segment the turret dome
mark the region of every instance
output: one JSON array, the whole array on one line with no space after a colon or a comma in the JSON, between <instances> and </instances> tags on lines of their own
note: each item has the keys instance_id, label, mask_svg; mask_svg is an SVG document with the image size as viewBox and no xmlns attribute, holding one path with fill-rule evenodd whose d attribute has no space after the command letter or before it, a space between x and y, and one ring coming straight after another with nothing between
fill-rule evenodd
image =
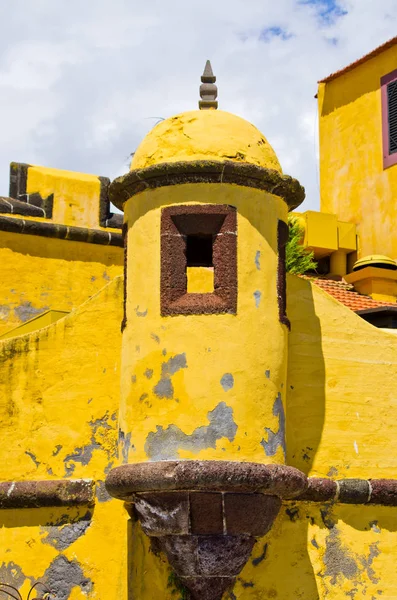
<instances>
[{"instance_id":1,"label":"turret dome","mask_svg":"<svg viewBox=\"0 0 397 600\"><path fill-rule=\"evenodd\" d=\"M216 110L195 110L185 112L162 121L149 132L140 145L134 155L131 165L131 170L140 169L164 163L206 160L223 162L230 161L238 163L249 163L260 167L274 170L282 173L281 166L273 149L261 132L253 125L240 117L224 111Z\"/></svg>"}]
</instances>

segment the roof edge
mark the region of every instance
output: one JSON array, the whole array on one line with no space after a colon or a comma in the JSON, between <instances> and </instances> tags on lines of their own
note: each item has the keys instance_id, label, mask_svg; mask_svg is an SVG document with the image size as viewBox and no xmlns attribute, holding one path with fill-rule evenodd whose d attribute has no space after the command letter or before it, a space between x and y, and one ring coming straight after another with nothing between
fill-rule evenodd
<instances>
[{"instance_id":1,"label":"roof edge","mask_svg":"<svg viewBox=\"0 0 397 600\"><path fill-rule=\"evenodd\" d=\"M318 83L327 83L350 71L354 69L358 66L371 59L392 47L397 43L397 36L387 41L370 52L352 63L341 69L318 81Z\"/></svg>"}]
</instances>

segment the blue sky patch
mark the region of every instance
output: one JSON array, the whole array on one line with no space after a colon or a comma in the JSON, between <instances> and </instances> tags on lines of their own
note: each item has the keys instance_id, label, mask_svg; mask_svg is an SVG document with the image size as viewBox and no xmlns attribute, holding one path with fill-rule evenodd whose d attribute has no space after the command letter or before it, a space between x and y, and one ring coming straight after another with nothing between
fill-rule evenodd
<instances>
[{"instance_id":1,"label":"blue sky patch","mask_svg":"<svg viewBox=\"0 0 397 600\"><path fill-rule=\"evenodd\" d=\"M321 24L326 25L330 25L334 24L337 19L346 15L347 11L339 4L338 0L299 0L299 4L306 5L311 5L317 8L317 14Z\"/></svg>"},{"instance_id":2,"label":"blue sky patch","mask_svg":"<svg viewBox=\"0 0 397 600\"><path fill-rule=\"evenodd\" d=\"M274 26L263 29L261 32L259 40L266 42L272 40L270 39L278 38L285 41L293 37L293 35L286 30L279 26Z\"/></svg>"}]
</instances>

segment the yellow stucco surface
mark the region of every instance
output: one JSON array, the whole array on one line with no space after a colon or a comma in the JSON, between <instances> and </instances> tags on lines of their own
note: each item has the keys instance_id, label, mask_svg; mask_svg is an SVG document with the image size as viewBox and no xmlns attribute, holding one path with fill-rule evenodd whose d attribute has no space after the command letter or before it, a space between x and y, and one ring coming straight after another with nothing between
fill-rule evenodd
<instances>
[{"instance_id":1,"label":"yellow stucco surface","mask_svg":"<svg viewBox=\"0 0 397 600\"><path fill-rule=\"evenodd\" d=\"M0 480L91 478L96 482L96 502L94 507L0 510L0 572L3 580L13 576L25 598L31 581L44 578L63 580L73 600L91 598L119 600L126 597L128 561L127 556L127 515L121 503L107 496L103 484L106 472L116 461L118 406L119 402L120 324L122 316L122 281L117 278L73 313L38 332L0 342L1 369L0 374L0 423L2 446L0 469Z\"/></svg>"},{"instance_id":2,"label":"yellow stucco surface","mask_svg":"<svg viewBox=\"0 0 397 600\"><path fill-rule=\"evenodd\" d=\"M24 335L43 328L53 323L62 318L69 313L65 311L48 310L40 315L31 319L19 326L12 330L7 332L0 337L0 339L4 339L17 336Z\"/></svg>"},{"instance_id":3,"label":"yellow stucco surface","mask_svg":"<svg viewBox=\"0 0 397 600\"><path fill-rule=\"evenodd\" d=\"M359 258L372 253L382 253L397 259L397 239L393 234L397 213L395 199L397 191L397 165L383 169L381 97L380 78L395 70L397 62L397 45L390 48L327 83L320 83L318 93L320 141L320 177L321 211L336 214L340 220L358 224L359 243L358 254Z\"/></svg>"},{"instance_id":4,"label":"yellow stucco surface","mask_svg":"<svg viewBox=\"0 0 397 600\"><path fill-rule=\"evenodd\" d=\"M42 329L0 341L0 481L87 478L96 482L94 507L0 510L0 579L14 581L25 596L33 579L64 587L63 600L178 600L186 598L165 558L145 536L131 509L131 518L122 502L110 498L104 486L105 475L118 464L170 459L211 459L291 465L311 476L330 478L397 478L396 423L397 336L371 326L308 280L287 276L287 311L292 331L279 321L277 221L287 222L287 206L281 198L254 188L222 183L198 183L149 188L126 201L127 245L125 328L120 332L123 310L122 249L18 234L0 234L2 332L52 308L70 313ZM251 556L224 600L344 600L397 599L395 556L397 533L395 507L285 501L270 532L256 542ZM164 206L226 204L237 210L237 314L160 315L161 213ZM158 124L133 156L133 169L171 160L238 160L281 170L273 151L255 127L222 111L191 111ZM29 193L54 194L54 210L59 198L59 218L66 224L96 227L98 180L90 175L77 180L38 168L29 168ZM338 226L351 220L330 205L326 229L330 239L317 239L330 250L349 250L354 243L354 228ZM345 104L361 103L360 92L346 86L352 96L335 103L320 93L322 135L337 113L345 136ZM341 164L346 144L333 136L335 162L324 166L340 178L334 200L339 202L344 183ZM210 269L190 269L188 291L211 291ZM370 104L377 92L362 92ZM365 154L358 150L363 174ZM376 239L385 232L376 224Z\"/></svg>"},{"instance_id":5,"label":"yellow stucco surface","mask_svg":"<svg viewBox=\"0 0 397 600\"><path fill-rule=\"evenodd\" d=\"M100 290L109 280L122 273L123 248L106 246L13 233L0 232L0 336L34 317L51 309L70 312Z\"/></svg>"},{"instance_id":6,"label":"yellow stucco surface","mask_svg":"<svg viewBox=\"0 0 397 600\"><path fill-rule=\"evenodd\" d=\"M372 327L317 287L295 276L288 276L288 312L292 328L289 337L286 411L287 419L287 462L311 476L337 478L396 478L394 423L397 417L395 386L397 371L397 339L392 335ZM394 567L394 547L397 541L395 508L389 507L285 502L271 531L256 543L250 559L239 576L231 594L225 593L224 600L262 600L266 598L318 600L341 600L348 596L356 599L375 598L397 598L397 580ZM135 522L131 536L137 543L130 545L135 567L130 580L132 597L148 600L154 597L171 600L175 597L175 587L171 583L163 556L156 556L150 551L149 542ZM257 417L247 411L246 418L250 420L248 435L255 434Z\"/></svg>"},{"instance_id":7,"label":"yellow stucco surface","mask_svg":"<svg viewBox=\"0 0 397 600\"><path fill-rule=\"evenodd\" d=\"M160 122L153 129L144 139L136 151L132 160L131 169L140 169L157 163L199 160L208 160L245 162L272 169L281 172L281 166L274 151L264 136L255 126L241 118L228 112L217 110L196 110L182 113Z\"/></svg>"},{"instance_id":8,"label":"yellow stucco surface","mask_svg":"<svg viewBox=\"0 0 397 600\"><path fill-rule=\"evenodd\" d=\"M394 424L397 418L397 401L395 391L395 383L397 375L397 340L394 335L380 330L365 321L313 284L293 276L288 276L288 313L291 323L288 351L287 414L287 462L311 476L362 478L396 478L397 471Z\"/></svg>"},{"instance_id":9,"label":"yellow stucco surface","mask_svg":"<svg viewBox=\"0 0 397 600\"><path fill-rule=\"evenodd\" d=\"M121 429L132 434L134 448L129 451L128 462L173 458L216 459L283 463L284 459L283 443L286 354L287 328L279 322L277 296L277 220L287 218L287 205L278 197L253 189L226 184L186 184L141 193L125 204L125 217L128 229L127 326L123 335ZM237 221L238 302L237 315L229 314L161 317L160 312L160 232L161 207L185 203L188 198L188 204L217 203L235 206L238 212ZM271 432L276 436L273 445ZM142 247L146 250L141 253L137 250Z\"/></svg>"},{"instance_id":10,"label":"yellow stucco surface","mask_svg":"<svg viewBox=\"0 0 397 600\"><path fill-rule=\"evenodd\" d=\"M276 217L283 216L283 207L273 197L259 196L251 189L239 200L234 185L222 192L223 201L238 204L239 264L239 315L159 317L159 293L149 293L152 283L159 280L159 251L142 254L146 270L130 262L127 328L124 333L122 386L128 393L128 403L122 403L121 425L132 430L130 460L146 460L145 443L146 433L175 424L186 438L198 427L209 425L208 415L221 401L232 409L231 415L238 428L233 442L224 437L216 441L215 447L198 451L180 449L180 458L206 457L283 462L281 448L275 458L267 457L259 441L266 438L265 426L276 432L280 421L272 414L273 401L283 383L287 422L287 462L310 475L330 477L396 477L394 422L396 418L395 384L397 365L397 337L374 328L307 281L288 276L288 313L292 326L287 349L284 328L277 321L275 282ZM1 445L0 480L89 477L98 482L95 508L15 510L0 510L1 573L14 574L26 596L30 578L53 577L55 570L71 580L69 599L173 600L182 596L164 556L155 554L137 522L130 521L122 503L105 496L102 483L109 468L124 460L116 454L118 420L122 303L122 282L118 277L71 314L40 331L1 342ZM270 532L256 543L251 557L238 578L230 598L259 600L266 597L287 600L342 600L347 594L356 598L395 598L394 549L396 542L395 508L311 504L286 502ZM165 188L127 208L130 226L129 247L139 240L158 246L160 207L170 202ZM185 352L187 365L170 375L175 397L159 399L153 391L162 374L162 365ZM219 381L231 364L234 386L225 392ZM73 533L83 524L90 524L75 539L68 537L68 526ZM257 309L253 294L256 290L263 292ZM220 197L217 185L205 198ZM273 217L272 224L261 216L264 210ZM153 280L143 284L142 278L152 272ZM252 223L261 224L255 232Z\"/></svg>"},{"instance_id":11,"label":"yellow stucco surface","mask_svg":"<svg viewBox=\"0 0 397 600\"><path fill-rule=\"evenodd\" d=\"M100 181L97 176L88 174L31 165L28 169L26 190L28 194L39 193L44 200L53 193L54 199L52 222L66 225L99 229L103 229L99 224L99 211ZM106 231L117 231L110 228Z\"/></svg>"}]
</instances>

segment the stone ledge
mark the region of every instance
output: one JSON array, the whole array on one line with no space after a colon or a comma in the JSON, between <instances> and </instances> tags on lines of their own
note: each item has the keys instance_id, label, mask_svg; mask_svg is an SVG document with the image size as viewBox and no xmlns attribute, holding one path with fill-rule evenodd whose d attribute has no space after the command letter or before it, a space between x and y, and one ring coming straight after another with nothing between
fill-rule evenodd
<instances>
[{"instance_id":1,"label":"stone ledge","mask_svg":"<svg viewBox=\"0 0 397 600\"><path fill-rule=\"evenodd\" d=\"M295 498L295 500L313 502L323 502L332 501L336 503L349 504L397 506L397 480L391 479L353 479L334 480L323 478L314 478L308 478L308 485L306 490L300 495Z\"/></svg>"},{"instance_id":2,"label":"stone ledge","mask_svg":"<svg viewBox=\"0 0 397 600\"><path fill-rule=\"evenodd\" d=\"M227 461L202 461L188 460L186 461L167 461L151 462L123 465L112 469L106 478L106 487L110 495L128 502L134 502L137 492L172 491L192 490L190 491L254 492L276 496L285 499L294 498L305 491L307 486L307 477L295 468L281 465L264 465L256 463Z\"/></svg>"},{"instance_id":3,"label":"stone ledge","mask_svg":"<svg viewBox=\"0 0 397 600\"><path fill-rule=\"evenodd\" d=\"M193 183L226 183L259 189L281 197L285 200L290 210L294 209L302 203L305 197L304 189L297 180L287 175L280 174L278 171L264 168L248 163L229 161L215 161L199 160L191 161L161 163L138 170L134 170L123 176L116 178L109 187L109 197L115 206L122 210L125 202L133 196L147 189L153 189L160 187Z\"/></svg>"},{"instance_id":4,"label":"stone ledge","mask_svg":"<svg viewBox=\"0 0 397 600\"><path fill-rule=\"evenodd\" d=\"M46 218L45 210L42 208L33 204L28 204L27 202L8 197L0 197L0 213L7 214L12 214L26 216Z\"/></svg>"},{"instance_id":5,"label":"stone ledge","mask_svg":"<svg viewBox=\"0 0 397 600\"><path fill-rule=\"evenodd\" d=\"M90 505L94 504L94 482L91 480L52 480L42 481L16 481L0 482L0 509L11 509L34 508L67 506Z\"/></svg>"},{"instance_id":6,"label":"stone ledge","mask_svg":"<svg viewBox=\"0 0 397 600\"><path fill-rule=\"evenodd\" d=\"M0 216L0 231L4 231L12 233L19 233L29 235L35 235L43 237L52 238L103 245L122 247L123 243L121 233L117 233L87 228L68 226L40 221L26 220L14 217L8 217Z\"/></svg>"}]
</instances>

